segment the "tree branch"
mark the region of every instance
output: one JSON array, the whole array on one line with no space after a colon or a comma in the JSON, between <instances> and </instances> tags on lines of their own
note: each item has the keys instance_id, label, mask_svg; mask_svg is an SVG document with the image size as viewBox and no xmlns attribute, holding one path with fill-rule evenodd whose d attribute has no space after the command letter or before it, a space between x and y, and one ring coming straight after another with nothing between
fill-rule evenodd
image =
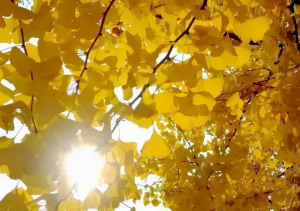
<instances>
[{"instance_id":1,"label":"tree branch","mask_svg":"<svg viewBox=\"0 0 300 211\"><path fill-rule=\"evenodd\" d=\"M103 19L101 23L98 35L96 36L91 45L86 53L85 63L78 80L77 81L78 84L76 88L75 94L77 95L78 89L79 91L79 84L82 77L84 73L88 68L87 69L87 64L89 57L89 55L92 49L99 38L103 35L102 32L107 14L115 1L116 0L112 0L103 15ZM165 61L170 60L170 55L173 49L175 44L186 34L189 34L189 31L193 24L196 19L194 16L193 18L186 29L171 43L173 43L170 47L165 57L153 68L153 72L151 73L155 74L157 70ZM130 105L132 107L135 102L140 98L141 98L143 94L150 85L150 83L149 83L145 85L141 91L133 101L129 103L129 107ZM124 113L124 115L120 115L116 122L116 123L111 131L112 134L116 129L121 121L125 115ZM200 8L200 10L204 10L207 5L207 0L205 0ZM181 162L199 165L198 162L186 161L179 161ZM106 142L98 146L95 151L97 151L103 146L107 144L107 140ZM59 206L62 201L59 201L56 207L55 211L57 211ZM71 189L64 199L66 199L71 193ZM67 117L70 113L70 110L68 114Z\"/></svg>"},{"instance_id":2,"label":"tree branch","mask_svg":"<svg viewBox=\"0 0 300 211\"><path fill-rule=\"evenodd\" d=\"M194 152L194 149L192 147L190 142L187 138L183 130L178 126L177 127L179 131L180 131L184 138L187 143L188 144L191 151ZM194 153L193 157L196 161L197 157ZM199 167L199 164L198 163L194 163L198 166L196 167ZM176 124L175 122L174 124Z\"/></svg>"},{"instance_id":3,"label":"tree branch","mask_svg":"<svg viewBox=\"0 0 300 211\"><path fill-rule=\"evenodd\" d=\"M34 94L32 94L31 99L30 109L31 111L31 117L34 128L34 132L37 133L38 133L38 130L34 119L33 112L33 108L34 98L35 98ZM22 42L22 47L24 50L25 55L29 58L28 53L25 43L24 32L22 27L20 27L20 30ZM34 72L30 71L31 81L35 80L34 79L33 73ZM20 22L21 24L21 21Z\"/></svg>"},{"instance_id":4,"label":"tree branch","mask_svg":"<svg viewBox=\"0 0 300 211\"><path fill-rule=\"evenodd\" d=\"M111 0L110 4L108 6L103 14L103 19L102 19L98 34L97 35L93 41L91 45L86 53L86 56L83 68L81 72L78 80L76 81L77 83L75 94L75 99L76 101L76 97L79 90L79 87L80 81L83 75L88 68L87 69L88 58L89 60L89 55L95 44L99 38L103 35L102 30L103 30L105 21L108 13L112 6L115 1L116 0ZM72 187L68 193L63 199L63 200L58 201L54 211L57 211L59 207L59 205L71 195L72 191L75 186L75 182ZM114 132L118 125L121 120L118 119L112 131L112 133ZM101 147L105 145L107 141L103 144L98 146L95 151L99 150ZM71 111L70 110L67 116L69 116L69 115ZM74 100L74 104L75 106L75 102Z\"/></svg>"},{"instance_id":5,"label":"tree branch","mask_svg":"<svg viewBox=\"0 0 300 211\"><path fill-rule=\"evenodd\" d=\"M88 49L88 51L84 54L86 55L83 68L82 69L79 78L76 82L77 84L75 92L75 96L74 105L75 105L76 98L79 90L79 85L82 78L82 77L87 69L87 65L91 51L100 37L102 37L103 33L102 33L104 26L105 21L108 13L115 1L116 0L111 0L110 4L108 6L103 14L103 18L100 25L99 31L97 35L94 39L92 43ZM71 111L69 111L67 115L67 117L69 116Z\"/></svg>"},{"instance_id":6,"label":"tree branch","mask_svg":"<svg viewBox=\"0 0 300 211\"><path fill-rule=\"evenodd\" d=\"M188 26L175 40L170 43L173 43L170 47L166 55L153 69L152 73L155 74L158 69L165 61L170 60L170 55L176 43L185 35L189 35L190 28L191 28L196 19L197 18L193 17ZM129 103L130 106L134 104L139 98L141 98L143 94L150 85L150 83L149 83L145 85L141 91L133 101ZM202 5L201 6L199 10L205 10L205 8L207 5L207 0L204 0Z\"/></svg>"},{"instance_id":7,"label":"tree branch","mask_svg":"<svg viewBox=\"0 0 300 211\"><path fill-rule=\"evenodd\" d=\"M280 60L280 58L282 55L284 49L284 45L286 44L281 43L277 46L279 47L279 52L277 57L277 61L274 62L275 65L279 64Z\"/></svg>"},{"instance_id":8,"label":"tree branch","mask_svg":"<svg viewBox=\"0 0 300 211\"><path fill-rule=\"evenodd\" d=\"M300 44L299 39L298 28L297 21L295 15L295 9L294 7L296 3L296 0L294 0L288 7L288 8L290 11L291 16L293 21L294 28L294 32L293 34L295 37L295 42L297 45L298 50L300 53Z\"/></svg>"}]
</instances>

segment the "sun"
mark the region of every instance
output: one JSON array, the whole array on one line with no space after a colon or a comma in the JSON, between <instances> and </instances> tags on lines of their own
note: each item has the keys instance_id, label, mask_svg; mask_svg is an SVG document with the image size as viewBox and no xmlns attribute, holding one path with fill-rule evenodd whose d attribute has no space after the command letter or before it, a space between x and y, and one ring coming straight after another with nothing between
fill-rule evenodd
<instances>
[{"instance_id":1,"label":"sun","mask_svg":"<svg viewBox=\"0 0 300 211\"><path fill-rule=\"evenodd\" d=\"M98 186L98 182L100 178L101 171L103 168L105 162L95 150L96 148L84 146L86 147L77 148L73 149L71 153L66 157L65 163L65 167L71 184L75 184L75 192L78 198L82 199L86 197L92 189Z\"/></svg>"}]
</instances>

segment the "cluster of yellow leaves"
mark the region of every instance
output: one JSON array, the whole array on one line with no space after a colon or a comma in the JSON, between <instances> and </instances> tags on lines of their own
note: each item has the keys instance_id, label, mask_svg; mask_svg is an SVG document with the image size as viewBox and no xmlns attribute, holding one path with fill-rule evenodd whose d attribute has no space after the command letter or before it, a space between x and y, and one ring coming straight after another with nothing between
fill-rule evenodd
<instances>
[{"instance_id":1,"label":"cluster of yellow leaves","mask_svg":"<svg viewBox=\"0 0 300 211\"><path fill-rule=\"evenodd\" d=\"M212 210L296 209L300 206L298 197L300 193L299 172L299 94L299 54L300 48L297 27L299 1L277 0L273 1L259 0L184 0L34 0L32 4L13 0L2 0L0 11L0 43L14 45L0 52L0 128L7 132L15 129L14 120L18 119L31 133L24 136L21 143L15 143L14 138L0 137L0 173L6 173L11 179L19 179L27 186L27 190L16 188L0 202L0 210L39 210L41 201L46 200L46 210L112 210L128 199L141 200L141 192L135 183L136 176L144 178L153 173L163 179L145 188L143 203L157 206L161 203L173 210ZM63 164L64 158L72 148L91 144L106 160L98 185L107 185L106 191L93 190L83 202L75 198L71 194L73 187L69 182ZM142 128L154 127L152 135L139 153L135 143L112 139L112 134L122 121L129 121ZM30 195L40 195L36 200Z\"/></svg>"}]
</instances>

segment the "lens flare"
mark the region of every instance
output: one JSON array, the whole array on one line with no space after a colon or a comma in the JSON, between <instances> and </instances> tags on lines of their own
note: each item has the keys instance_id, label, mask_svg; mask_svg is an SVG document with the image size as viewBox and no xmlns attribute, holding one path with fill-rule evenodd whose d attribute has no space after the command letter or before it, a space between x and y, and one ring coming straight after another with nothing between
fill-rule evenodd
<instances>
[{"instance_id":1,"label":"lens flare","mask_svg":"<svg viewBox=\"0 0 300 211\"><path fill-rule=\"evenodd\" d=\"M75 148L67 157L65 161L65 167L71 184L75 184L75 193L79 199L84 199L93 188L97 187L100 176L101 169L103 168L105 162L95 150L93 147L84 147L80 148Z\"/></svg>"}]
</instances>

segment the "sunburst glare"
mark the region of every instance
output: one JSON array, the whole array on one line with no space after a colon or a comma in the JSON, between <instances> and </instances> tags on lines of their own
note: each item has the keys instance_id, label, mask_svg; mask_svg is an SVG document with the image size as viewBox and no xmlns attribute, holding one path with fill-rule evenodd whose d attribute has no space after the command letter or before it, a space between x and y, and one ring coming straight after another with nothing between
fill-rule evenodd
<instances>
[{"instance_id":1,"label":"sunburst glare","mask_svg":"<svg viewBox=\"0 0 300 211\"><path fill-rule=\"evenodd\" d=\"M100 176L100 174L105 162L95 150L95 148L91 147L83 147L81 148L77 148L73 149L71 153L67 157L65 161L65 166L68 176L70 180L71 184L75 184L75 190L76 196L80 199L84 199L93 188L97 187Z\"/></svg>"}]
</instances>

